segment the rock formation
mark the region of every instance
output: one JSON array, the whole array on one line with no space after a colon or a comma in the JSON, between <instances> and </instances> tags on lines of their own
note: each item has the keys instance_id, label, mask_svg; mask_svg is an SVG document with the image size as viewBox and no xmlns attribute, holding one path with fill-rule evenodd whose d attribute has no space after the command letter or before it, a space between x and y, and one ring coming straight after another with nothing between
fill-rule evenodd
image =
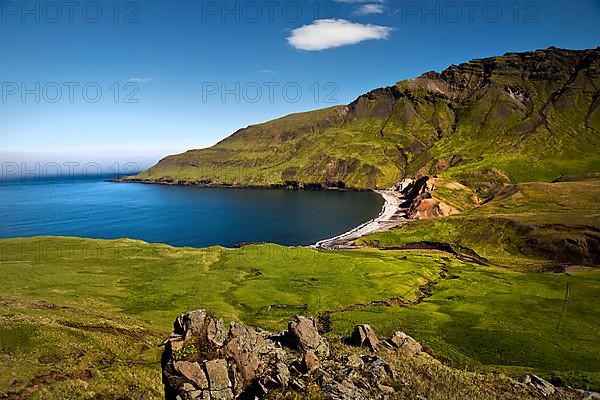
<instances>
[{"instance_id":1,"label":"rock formation","mask_svg":"<svg viewBox=\"0 0 600 400\"><path fill-rule=\"evenodd\" d=\"M406 385L406 371L402 372L395 363L388 362L374 351L386 352L406 361L423 359L427 361L425 372L434 381L436 372L450 369L425 353L418 342L403 332L395 332L390 338L380 341L369 325L358 325L347 342L357 347L332 346L318 331L315 321L311 318L296 316L290 321L286 332L273 333L234 322L227 327L223 320L213 316L204 310L195 310L179 316L174 323L174 331L166 341L163 357L163 378L166 400L196 400L201 399L224 400L268 398L310 398L344 400L367 400L407 398L397 393L399 385ZM568 393L535 375L527 375L518 382L508 379L508 385L518 398L584 398L593 394L570 390ZM318 396L313 398L314 389L318 391Z\"/></svg>"},{"instance_id":2,"label":"rock formation","mask_svg":"<svg viewBox=\"0 0 600 400\"><path fill-rule=\"evenodd\" d=\"M378 347L379 341L373 329L369 325L365 324L361 324L356 326L352 336L350 339L350 343L357 346L362 347L368 347L372 351L376 352Z\"/></svg>"},{"instance_id":3,"label":"rock formation","mask_svg":"<svg viewBox=\"0 0 600 400\"><path fill-rule=\"evenodd\" d=\"M197 310L181 315L176 319L173 332L165 344L163 370L166 398L170 400L222 399L252 399L266 395L271 389L288 389L301 391L311 384L319 385L326 399L388 399L391 388L386 385L395 374L386 361L376 355L331 355L328 341L320 335L313 319L296 315L290 322L287 331L275 334L232 322L226 330L224 320L210 316L205 310ZM367 325L361 325L356 328L364 338L363 342L373 350L377 347L378 340L373 330ZM379 387L388 388L386 392Z\"/></svg>"}]
</instances>

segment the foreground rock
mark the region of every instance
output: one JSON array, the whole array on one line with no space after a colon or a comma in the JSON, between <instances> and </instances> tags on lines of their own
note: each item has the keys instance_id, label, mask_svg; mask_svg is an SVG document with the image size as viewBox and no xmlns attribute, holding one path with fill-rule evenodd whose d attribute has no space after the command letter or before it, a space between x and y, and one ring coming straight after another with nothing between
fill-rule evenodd
<instances>
[{"instance_id":1,"label":"foreground rock","mask_svg":"<svg viewBox=\"0 0 600 400\"><path fill-rule=\"evenodd\" d=\"M376 351L379 344L379 341L373 329L369 325L365 324L361 324L356 326L352 336L350 339L350 343L357 346L362 347L368 347L372 351Z\"/></svg>"},{"instance_id":2,"label":"foreground rock","mask_svg":"<svg viewBox=\"0 0 600 400\"><path fill-rule=\"evenodd\" d=\"M166 400L193 400L202 399L223 400L268 398L279 399L299 399L374 400L412 398L439 398L439 396L423 397L423 381L435 387L450 376L457 377L453 371L424 352L422 347L416 340L402 332L396 332L388 339L380 341L370 325L358 325L347 342L354 346L346 346L338 342L331 344L318 332L315 320L297 315L289 322L288 330L276 334L233 322L227 325L223 320L210 315L204 310L197 310L179 316L174 323L174 331L166 341L163 359L163 378ZM503 399L582 398L591 394L571 390L567 392L534 375L528 375L518 382L504 377L500 384L495 381L488 389L493 398ZM476 399L485 388L486 381L474 383L472 377L465 382L451 382L450 386L438 390L460 390L447 398ZM468 384L476 385L475 397L470 396Z\"/></svg>"},{"instance_id":3,"label":"foreground rock","mask_svg":"<svg viewBox=\"0 0 600 400\"><path fill-rule=\"evenodd\" d=\"M398 349L402 348L406 349L412 353L419 354L422 350L422 346L414 339L403 332L397 330L387 342L391 347Z\"/></svg>"},{"instance_id":4,"label":"foreground rock","mask_svg":"<svg viewBox=\"0 0 600 400\"><path fill-rule=\"evenodd\" d=\"M172 336L166 341L163 370L166 398L179 400L261 398L274 389L303 391L310 385L317 385L325 399L387 399L394 390L390 385L395 373L388 363L380 357L369 354L332 355L328 341L319 334L315 321L311 318L296 316L290 321L287 331L275 334L232 322L227 328L223 320L210 316L203 310L197 310L179 316L175 322ZM359 345L375 351L378 341L374 331L367 324L356 327L360 340Z\"/></svg>"},{"instance_id":5,"label":"foreground rock","mask_svg":"<svg viewBox=\"0 0 600 400\"><path fill-rule=\"evenodd\" d=\"M319 335L315 321L311 318L306 318L302 316L295 316L288 325L288 330L286 334L292 347L297 347L304 352L311 351L315 352L318 355L326 357L329 355L329 346L326 340Z\"/></svg>"},{"instance_id":6,"label":"foreground rock","mask_svg":"<svg viewBox=\"0 0 600 400\"><path fill-rule=\"evenodd\" d=\"M529 385L533 388L537 390L545 396L553 395L556 391L555 387L547 381L535 375L528 375L530 374L524 376L521 380L524 384Z\"/></svg>"}]
</instances>

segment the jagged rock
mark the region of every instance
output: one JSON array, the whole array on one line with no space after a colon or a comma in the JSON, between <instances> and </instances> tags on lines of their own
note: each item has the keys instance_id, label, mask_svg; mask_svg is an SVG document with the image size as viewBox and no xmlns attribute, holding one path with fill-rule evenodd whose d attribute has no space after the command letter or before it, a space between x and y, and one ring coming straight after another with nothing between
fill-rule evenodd
<instances>
[{"instance_id":1,"label":"jagged rock","mask_svg":"<svg viewBox=\"0 0 600 400\"><path fill-rule=\"evenodd\" d=\"M227 356L234 361L236 368L234 374L235 388L237 393L243 391L256 377L256 373L260 365L259 352L264 351L265 344L261 343L265 340L258 337L255 331L242 325L232 323L230 330L230 339L224 349Z\"/></svg>"},{"instance_id":2,"label":"jagged rock","mask_svg":"<svg viewBox=\"0 0 600 400\"><path fill-rule=\"evenodd\" d=\"M308 372L311 372L318 368L320 364L318 356L316 355L314 351L310 350L305 353L303 361L304 366Z\"/></svg>"},{"instance_id":3,"label":"jagged rock","mask_svg":"<svg viewBox=\"0 0 600 400\"><path fill-rule=\"evenodd\" d=\"M194 386L186 382L180 389L180 394L175 398L178 400L196 400L211 399L208 391L197 390Z\"/></svg>"},{"instance_id":4,"label":"jagged rock","mask_svg":"<svg viewBox=\"0 0 600 400\"><path fill-rule=\"evenodd\" d=\"M304 352L311 350L320 356L327 357L329 354L329 347L326 341L322 338L318 332L315 321L311 318L307 318L300 316L296 316L288 323L288 333L291 343Z\"/></svg>"},{"instance_id":5,"label":"jagged rock","mask_svg":"<svg viewBox=\"0 0 600 400\"><path fill-rule=\"evenodd\" d=\"M353 383L348 380L344 380L341 382L331 381L326 383L323 388L323 394L325 399L338 400L372 400L374 397L370 397L367 391L362 389L357 388Z\"/></svg>"},{"instance_id":6,"label":"jagged rock","mask_svg":"<svg viewBox=\"0 0 600 400\"><path fill-rule=\"evenodd\" d=\"M221 319L211 319L207 327L207 339L220 348L222 346L227 338L227 332L224 321Z\"/></svg>"},{"instance_id":7,"label":"jagged rock","mask_svg":"<svg viewBox=\"0 0 600 400\"><path fill-rule=\"evenodd\" d=\"M339 400L381 400L389 398L394 389L389 384L394 377L394 372L388 363L381 358L373 355L331 355L328 341L319 335L314 319L297 316L290 321L288 330L276 335L232 321L227 332L224 321L210 316L201 309L178 317L174 324L174 332L166 342L165 351L165 363L163 367L166 400L197 400L201 399L226 400L263 398L273 389L304 391L310 386L318 386L326 399ZM377 338L368 325L360 325L364 337L361 341L376 348ZM189 355L187 359L180 360L181 353L172 350L181 344L197 346L197 352ZM302 350L301 354L294 350Z\"/></svg>"},{"instance_id":8,"label":"jagged rock","mask_svg":"<svg viewBox=\"0 0 600 400\"><path fill-rule=\"evenodd\" d=\"M190 338L195 335L199 334L204 328L207 314L205 310L196 310L180 315L174 323L174 334L182 336L186 340Z\"/></svg>"},{"instance_id":9,"label":"jagged rock","mask_svg":"<svg viewBox=\"0 0 600 400\"><path fill-rule=\"evenodd\" d=\"M278 362L275 366L274 375L276 382L278 382L281 387L287 387L290 380L290 372L286 364L282 362Z\"/></svg>"},{"instance_id":10,"label":"jagged rock","mask_svg":"<svg viewBox=\"0 0 600 400\"><path fill-rule=\"evenodd\" d=\"M374 379L385 379L394 377L394 373L390 365L386 361L379 357L375 356L366 355L361 357L365 365L365 369L372 375Z\"/></svg>"},{"instance_id":11,"label":"jagged rock","mask_svg":"<svg viewBox=\"0 0 600 400\"><path fill-rule=\"evenodd\" d=\"M556 389L551 383L543 379L536 375L528 374L523 377L522 380L523 383L532 387L538 391L544 396L546 397L555 393Z\"/></svg>"},{"instance_id":12,"label":"jagged rock","mask_svg":"<svg viewBox=\"0 0 600 400\"><path fill-rule=\"evenodd\" d=\"M350 340L352 344L361 347L368 347L373 351L377 351L379 341L374 331L370 326L370 325L364 324L355 326L354 331Z\"/></svg>"},{"instance_id":13,"label":"jagged rock","mask_svg":"<svg viewBox=\"0 0 600 400\"><path fill-rule=\"evenodd\" d=\"M415 354L422 352L422 346L414 339L410 336L400 331L396 331L388 341L391 346L395 348L401 348L406 349Z\"/></svg>"},{"instance_id":14,"label":"jagged rock","mask_svg":"<svg viewBox=\"0 0 600 400\"><path fill-rule=\"evenodd\" d=\"M182 376L179 372L176 371L172 363L166 365L163 370L164 381L167 388L171 388L169 389L176 392L183 392L184 384L189 384L186 378Z\"/></svg>"},{"instance_id":15,"label":"jagged rock","mask_svg":"<svg viewBox=\"0 0 600 400\"><path fill-rule=\"evenodd\" d=\"M231 387L231 383L229 379L228 372L228 368L227 361L223 359L215 359L217 360L206 361L205 366L207 373L211 391L219 391L224 390Z\"/></svg>"},{"instance_id":16,"label":"jagged rock","mask_svg":"<svg viewBox=\"0 0 600 400\"><path fill-rule=\"evenodd\" d=\"M209 389L209 383L204 372L200 366L197 362L192 363L185 361L175 361L174 366L175 370L184 377L190 382L194 384L198 389Z\"/></svg>"}]
</instances>

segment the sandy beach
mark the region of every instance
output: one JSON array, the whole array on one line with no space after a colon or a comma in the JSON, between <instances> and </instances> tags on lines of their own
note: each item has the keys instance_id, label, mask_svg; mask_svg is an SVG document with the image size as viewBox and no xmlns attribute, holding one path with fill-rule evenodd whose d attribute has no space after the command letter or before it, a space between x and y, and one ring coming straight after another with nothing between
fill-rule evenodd
<instances>
[{"instance_id":1,"label":"sandy beach","mask_svg":"<svg viewBox=\"0 0 600 400\"><path fill-rule=\"evenodd\" d=\"M398 226L407 221L406 214L407 209L401 207L406 199L403 193L395 190L376 190L375 192L381 195L384 199L384 204L379 216L354 228L351 230L335 237L323 240L316 243L313 247L324 249L328 249L332 250L339 249L352 248L352 242L361 237L369 234L388 230Z\"/></svg>"}]
</instances>

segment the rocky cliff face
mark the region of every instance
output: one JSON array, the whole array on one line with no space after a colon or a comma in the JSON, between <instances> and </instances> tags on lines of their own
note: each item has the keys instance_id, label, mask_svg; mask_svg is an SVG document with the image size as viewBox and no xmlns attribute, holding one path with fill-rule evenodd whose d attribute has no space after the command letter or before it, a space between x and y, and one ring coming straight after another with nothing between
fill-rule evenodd
<instances>
[{"instance_id":1,"label":"rocky cliff face","mask_svg":"<svg viewBox=\"0 0 600 400\"><path fill-rule=\"evenodd\" d=\"M521 398L526 399L549 398L583 398L592 394L573 390L558 389L537 376L529 375L518 382L505 378L500 380L476 382L477 389L469 388L458 374L450 382L445 382L453 372L423 351L423 347L411 337L402 332L397 332L388 339L380 341L370 325L358 325L351 337L342 342L336 341L332 343L320 335L314 319L297 316L290 321L286 332L273 333L232 322L227 327L222 319L212 316L204 310L197 310L182 315L174 322L174 331L166 342L163 363L163 376L166 400L229 399L310 399L363 400L414 398L425 399L413 390L424 382L418 380L428 381L427 385L440 386L440 396L430 398L451 398L474 399L489 392L495 394L494 398ZM461 397L453 397L458 387L462 393ZM423 376L413 374L418 369L425 371ZM436 393L418 388L425 393ZM453 388L444 389L449 383ZM465 375L468 381L474 379Z\"/></svg>"},{"instance_id":2,"label":"rocky cliff face","mask_svg":"<svg viewBox=\"0 0 600 400\"><path fill-rule=\"evenodd\" d=\"M192 151L166 158L134 179L155 182L198 184L246 185L339 186L358 188L388 187L405 177L457 169L465 182L473 175L494 166L512 181L556 179L564 173L594 173L600 164L597 150L600 143L600 49L577 51L551 48L526 53L508 53L502 56L474 60L448 68L440 73L428 72L415 79L399 82L392 86L371 91L348 105L287 116L273 121L241 129L212 148Z\"/></svg>"}]
</instances>

